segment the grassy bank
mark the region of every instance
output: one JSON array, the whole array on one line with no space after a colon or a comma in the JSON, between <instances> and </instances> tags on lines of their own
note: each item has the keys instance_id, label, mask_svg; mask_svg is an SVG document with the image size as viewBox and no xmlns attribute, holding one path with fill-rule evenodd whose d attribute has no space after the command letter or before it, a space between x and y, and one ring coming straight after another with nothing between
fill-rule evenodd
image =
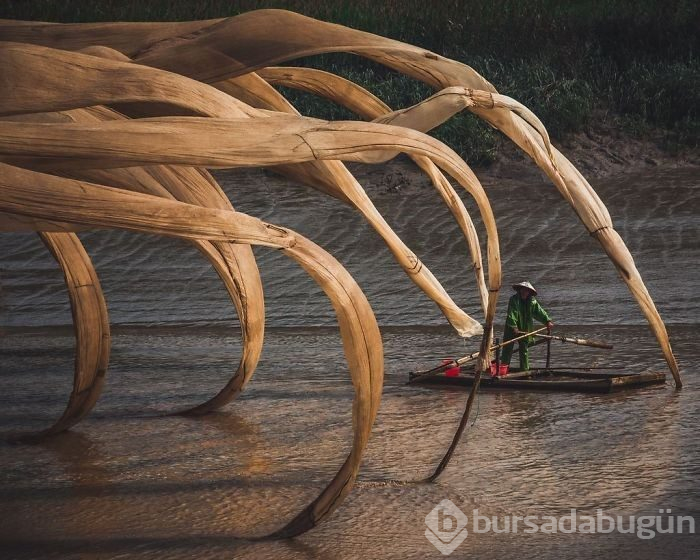
<instances>
[{"instance_id":1,"label":"grassy bank","mask_svg":"<svg viewBox=\"0 0 700 560\"><path fill-rule=\"evenodd\" d=\"M613 124L635 137L652 137L671 153L700 147L700 3L684 0L584 0L567 2L548 0L448 0L428 2L413 0L356 0L352 2L297 0L282 2L214 0L194 2L176 1L62 1L6 0L0 7L0 17L52 21L94 21L187 20L227 16L257 8L280 7L414 44L469 64L492 82L498 90L526 104L539 115L555 139L603 124ZM348 55L329 55L300 62L335 71L369 88L393 107L410 105L430 94L424 86ZM462 115L437 130L435 134L475 163L489 163L499 148L499 135L469 115ZM286 93L304 113L326 118L347 118L346 112L292 91Z\"/></svg>"}]
</instances>

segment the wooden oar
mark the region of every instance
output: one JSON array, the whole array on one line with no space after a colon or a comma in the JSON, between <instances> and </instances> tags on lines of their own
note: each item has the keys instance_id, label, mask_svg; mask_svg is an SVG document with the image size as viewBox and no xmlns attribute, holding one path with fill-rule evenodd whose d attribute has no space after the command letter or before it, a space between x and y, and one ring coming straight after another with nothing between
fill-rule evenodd
<instances>
[{"instance_id":1,"label":"wooden oar","mask_svg":"<svg viewBox=\"0 0 700 560\"><path fill-rule=\"evenodd\" d=\"M457 367L472 360L477 358L480 355L478 351L453 361L422 372L417 372L413 374L408 383L410 384L431 375L434 375L452 367ZM523 334L517 337L489 348L489 351L493 351L520 340L533 335L536 335L542 331L547 329L547 327L543 327L529 333Z\"/></svg>"},{"instance_id":2,"label":"wooden oar","mask_svg":"<svg viewBox=\"0 0 700 560\"><path fill-rule=\"evenodd\" d=\"M549 335L539 334L534 335L551 340L557 340L584 346L606 349L613 349L612 345L605 342L594 341L580 338L576 337L570 337Z\"/></svg>"}]
</instances>

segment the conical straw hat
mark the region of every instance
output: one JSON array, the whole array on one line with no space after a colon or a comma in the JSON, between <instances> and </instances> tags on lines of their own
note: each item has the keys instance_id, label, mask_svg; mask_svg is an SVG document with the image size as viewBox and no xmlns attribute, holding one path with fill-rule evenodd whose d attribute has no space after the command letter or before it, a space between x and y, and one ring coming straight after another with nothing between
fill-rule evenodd
<instances>
[{"instance_id":1,"label":"conical straw hat","mask_svg":"<svg viewBox=\"0 0 700 560\"><path fill-rule=\"evenodd\" d=\"M530 290L533 294L533 295L537 295L537 291L536 290L532 285L532 284L526 281L525 281L512 285L513 289L517 291L519 288L524 287Z\"/></svg>"}]
</instances>

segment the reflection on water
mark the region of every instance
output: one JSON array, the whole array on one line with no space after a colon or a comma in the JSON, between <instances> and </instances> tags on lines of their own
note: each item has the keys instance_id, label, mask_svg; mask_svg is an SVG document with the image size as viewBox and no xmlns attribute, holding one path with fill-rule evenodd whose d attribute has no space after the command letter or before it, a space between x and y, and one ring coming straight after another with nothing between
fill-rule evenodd
<instances>
[{"instance_id":1,"label":"reflection on water","mask_svg":"<svg viewBox=\"0 0 700 560\"><path fill-rule=\"evenodd\" d=\"M0 557L5 558L330 558L441 558L424 537L424 516L445 497L471 515L563 515L575 507L580 513L657 514L661 508L700 519L698 436L700 380L695 372L698 297L695 264L700 259L697 178L685 171L663 175L666 188L656 190L659 177L629 178L596 186L628 244L669 328L687 387L677 393L669 385L607 395L481 391L464 440L442 478L434 485L377 485L376 481L419 479L430 473L449 443L467 397L463 391L406 387L407 373L474 350L477 343L459 340L443 324L436 309L406 280L373 233L336 202L301 189L282 190L275 179L257 171L227 175L226 188L239 209L300 230L340 257L367 293L381 323L386 355L386 383L382 404L357 487L330 520L301 538L284 542L251 542L236 537L261 534L280 526L318 493L341 465L350 447L352 391L330 305L299 268L271 250L258 250L271 323L260 367L244 395L221 412L198 419L167 415L210 399L227 382L239 360L240 342L234 312L215 276L190 246L131 234L102 232L83 235L104 284L115 334L105 393L92 414L70 432L37 445L0 445ZM612 341L614 352L554 343L552 365L618 367L633 371L663 371L666 366L641 314L601 252L550 186L535 184L488 185L500 227L507 283L527 277L537 286L561 333ZM59 416L71 390L74 342L68 325L70 313L58 270L32 236L4 235L0 237L0 326L0 432L40 429ZM428 264L458 301L479 316L472 275L463 264L465 249L446 213L436 210L437 196L425 185L417 182L398 193L376 189L371 195L397 231ZM623 558L691 558L700 548L696 536L663 535L644 542L631 535L548 535L470 534L454 557ZM256 193L239 185L252 175L259 184ZM529 206L514 205L510 197L516 187ZM544 346L533 350L535 363L544 359ZM302 295L291 294L290 285L302 287Z\"/></svg>"},{"instance_id":2,"label":"reflection on water","mask_svg":"<svg viewBox=\"0 0 700 560\"><path fill-rule=\"evenodd\" d=\"M201 418L167 417L163 413L207 398L231 372L221 367L227 360L236 364L233 340L225 330L180 329L179 333L147 329L124 329L114 337L115 352L106 393L93 414L70 433L38 445L3 445L0 460L3 483L0 490L1 540L16 554L66 556L100 550L109 555L148 553L176 558L227 557L233 552L252 557L354 558L362 549L376 557L424 557L433 553L424 535L423 517L446 496L466 511L479 510L482 515L565 515L572 507L585 514L600 508L619 515L656 514L661 507L700 517L697 462L698 378L686 371L687 386L680 393L665 385L609 395L482 391L464 442L443 477L434 485L384 486L367 482L395 479L416 480L429 473L450 441L467 395L461 391L406 387L406 371L426 365L428 356L451 355L454 339L449 329L386 328L387 378L383 401L357 489L327 523L292 543L253 543L235 539L278 527L321 489L340 465L349 448L352 387L341 365L343 350L333 329L271 329L263 363L244 395L224 411ZM614 352L557 345L552 352L560 363L618 362L625 355L632 371L657 370L665 367L645 327L569 327L573 332L614 342ZM20 372L47 371L50 355L21 353L28 340L20 334L4 337L3 354L14 368L2 377L3 424L17 428L33 425L28 419L50 421L45 409L32 403L31 391L18 391ZM528 543L542 559L560 557L547 539L557 539L558 546L624 548L635 554L645 551L684 553L698 541L688 539L641 541L635 537L565 536L527 535ZM516 535L476 535L459 549L487 557L513 554L524 545ZM675 327L671 332L681 364L691 363L695 328ZM71 372L43 373L49 386ZM208 349L192 361L182 348ZM408 348L421 359L404 360ZM535 350L535 360L544 360L542 347ZM289 360L290 349L295 349L300 359ZM61 394L54 395L55 407L60 410Z\"/></svg>"}]
</instances>

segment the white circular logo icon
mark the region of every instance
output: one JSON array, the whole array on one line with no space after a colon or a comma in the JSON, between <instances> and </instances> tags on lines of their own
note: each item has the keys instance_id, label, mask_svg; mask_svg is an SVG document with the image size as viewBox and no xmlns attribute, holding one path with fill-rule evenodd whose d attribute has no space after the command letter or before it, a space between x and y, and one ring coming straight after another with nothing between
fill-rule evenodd
<instances>
[{"instance_id":1,"label":"white circular logo icon","mask_svg":"<svg viewBox=\"0 0 700 560\"><path fill-rule=\"evenodd\" d=\"M426 538L444 555L449 555L465 540L468 535L466 527L468 520L467 516L449 499L444 499L426 516L425 521L427 527L425 531Z\"/></svg>"}]
</instances>

